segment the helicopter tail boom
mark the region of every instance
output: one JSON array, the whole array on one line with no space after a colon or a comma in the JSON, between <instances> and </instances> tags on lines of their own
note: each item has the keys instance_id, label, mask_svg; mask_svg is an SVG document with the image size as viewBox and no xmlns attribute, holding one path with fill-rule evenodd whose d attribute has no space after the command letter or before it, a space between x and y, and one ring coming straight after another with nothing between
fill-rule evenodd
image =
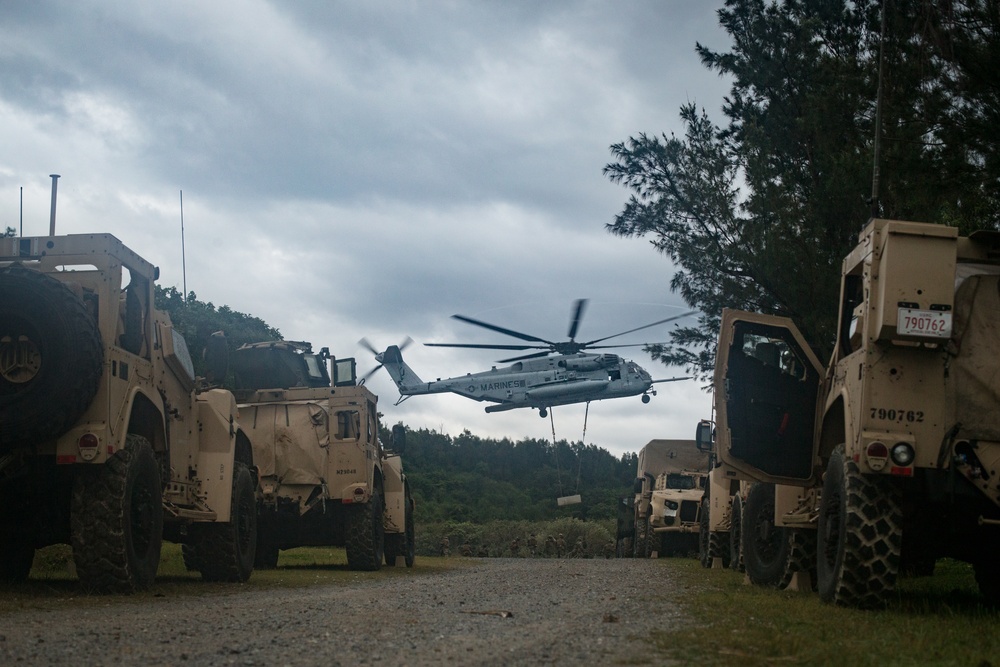
<instances>
[{"instance_id":1,"label":"helicopter tail boom","mask_svg":"<svg viewBox=\"0 0 1000 667\"><path fill-rule=\"evenodd\" d=\"M399 346L392 345L376 357L377 361L382 364L403 396L416 394L431 393L428 389L428 384L422 381L417 375L404 361Z\"/></svg>"}]
</instances>

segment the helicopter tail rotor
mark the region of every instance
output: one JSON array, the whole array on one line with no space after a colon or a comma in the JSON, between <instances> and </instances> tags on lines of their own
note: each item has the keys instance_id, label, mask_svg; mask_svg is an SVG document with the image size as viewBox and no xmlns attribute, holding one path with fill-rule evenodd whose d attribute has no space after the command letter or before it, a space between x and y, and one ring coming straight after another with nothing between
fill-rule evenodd
<instances>
[{"instance_id":1,"label":"helicopter tail rotor","mask_svg":"<svg viewBox=\"0 0 1000 667\"><path fill-rule=\"evenodd\" d=\"M385 353L394 347L397 354L410 345L414 340L408 336L398 345L389 348L381 353L367 338L363 338L358 341L359 345L372 353L378 363L379 364L366 373L360 380L361 384L365 382L373 376L380 370L385 367L385 361L395 362L395 359L391 360L385 359ZM401 355L398 360L401 362Z\"/></svg>"}]
</instances>

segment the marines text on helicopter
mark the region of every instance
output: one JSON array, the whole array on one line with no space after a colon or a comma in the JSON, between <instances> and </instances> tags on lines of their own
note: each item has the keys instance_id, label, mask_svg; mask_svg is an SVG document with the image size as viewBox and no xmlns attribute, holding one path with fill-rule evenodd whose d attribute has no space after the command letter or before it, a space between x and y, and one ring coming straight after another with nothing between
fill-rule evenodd
<instances>
[{"instance_id":1,"label":"marines text on helicopter","mask_svg":"<svg viewBox=\"0 0 1000 667\"><path fill-rule=\"evenodd\" d=\"M384 366L400 392L399 403L414 395L451 392L474 400L497 403L486 408L487 413L526 407L537 408L541 417L546 417L550 407L607 399L641 395L643 403L648 403L655 383L688 379L684 377L654 380L645 369L612 353L590 354L582 350L647 345L646 343L615 345L595 345L600 342L689 316L694 310L633 329L587 342L577 342L575 338L587 300L576 300L567 341L554 342L459 315L453 318L535 344L473 344L427 343L428 346L508 350L538 350L542 351L500 360L500 364L512 362L510 366L429 382L422 381L403 360L401 350L407 345L391 346L379 353L365 338L360 343L373 353L379 364L368 376Z\"/></svg>"}]
</instances>

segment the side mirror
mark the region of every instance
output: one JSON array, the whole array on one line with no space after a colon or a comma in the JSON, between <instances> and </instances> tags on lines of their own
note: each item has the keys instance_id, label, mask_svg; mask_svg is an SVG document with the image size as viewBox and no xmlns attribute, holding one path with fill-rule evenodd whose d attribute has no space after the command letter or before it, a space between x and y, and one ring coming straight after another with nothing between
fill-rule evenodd
<instances>
[{"instance_id":1,"label":"side mirror","mask_svg":"<svg viewBox=\"0 0 1000 667\"><path fill-rule=\"evenodd\" d=\"M701 451L706 452L712 452L714 443L714 426L712 422L708 420L701 420L697 426L695 439L697 448Z\"/></svg>"},{"instance_id":2,"label":"side mirror","mask_svg":"<svg viewBox=\"0 0 1000 667\"><path fill-rule=\"evenodd\" d=\"M406 432L405 427L402 423L393 425L392 430L392 435L391 450L395 453L400 455L404 453L406 445Z\"/></svg>"},{"instance_id":3,"label":"side mirror","mask_svg":"<svg viewBox=\"0 0 1000 667\"><path fill-rule=\"evenodd\" d=\"M643 490L643 477L637 477L634 482L633 487L633 493L637 495L641 494Z\"/></svg>"},{"instance_id":4,"label":"side mirror","mask_svg":"<svg viewBox=\"0 0 1000 667\"><path fill-rule=\"evenodd\" d=\"M213 384L220 385L224 383L228 372L229 364L229 352L228 343L224 332L218 330L209 337L205 350L206 372L207 380Z\"/></svg>"}]
</instances>

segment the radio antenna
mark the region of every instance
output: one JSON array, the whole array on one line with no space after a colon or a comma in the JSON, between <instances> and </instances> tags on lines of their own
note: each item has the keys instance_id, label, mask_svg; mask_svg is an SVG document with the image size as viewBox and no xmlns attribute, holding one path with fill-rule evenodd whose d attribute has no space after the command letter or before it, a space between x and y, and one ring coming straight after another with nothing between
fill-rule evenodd
<instances>
[{"instance_id":1,"label":"radio antenna","mask_svg":"<svg viewBox=\"0 0 1000 667\"><path fill-rule=\"evenodd\" d=\"M180 219L181 229L182 251L182 286L183 290L182 299L186 305L187 296L186 277L186 254L185 249L184 226L183 199L183 191L180 189Z\"/></svg>"},{"instance_id":2,"label":"radio antenna","mask_svg":"<svg viewBox=\"0 0 1000 667\"><path fill-rule=\"evenodd\" d=\"M882 120L881 116L883 96L883 80L885 56L886 14L886 8L887 0L882 0L881 7L881 26L880 30L878 80L876 101L875 130L873 149L874 154L872 190L870 202L871 209L870 213L871 217L878 217L880 209L879 197L880 175L881 126Z\"/></svg>"}]
</instances>

